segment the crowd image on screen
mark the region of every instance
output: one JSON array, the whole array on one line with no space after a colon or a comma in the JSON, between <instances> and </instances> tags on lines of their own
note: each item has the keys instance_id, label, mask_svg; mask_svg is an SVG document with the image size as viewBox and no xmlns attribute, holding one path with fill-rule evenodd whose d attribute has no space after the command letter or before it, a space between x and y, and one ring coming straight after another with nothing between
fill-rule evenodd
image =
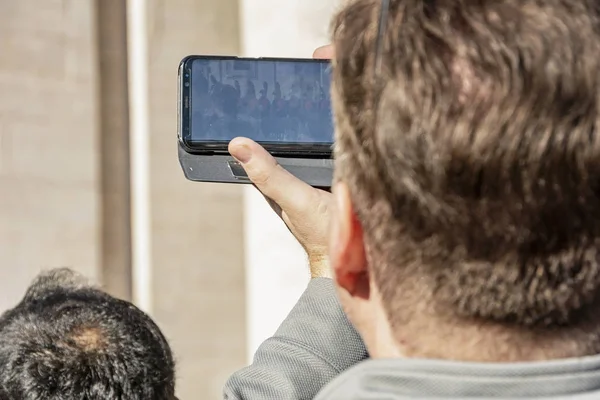
<instances>
[{"instance_id":1,"label":"crowd image on screen","mask_svg":"<svg viewBox=\"0 0 600 400\"><path fill-rule=\"evenodd\" d=\"M330 144L333 140L333 128L329 92L330 76L329 65L324 62L249 60L220 60L196 59L192 66L192 98L191 102L192 116L192 140L197 141L211 140L227 141L239 136L249 137L260 142L313 143Z\"/></svg>"}]
</instances>

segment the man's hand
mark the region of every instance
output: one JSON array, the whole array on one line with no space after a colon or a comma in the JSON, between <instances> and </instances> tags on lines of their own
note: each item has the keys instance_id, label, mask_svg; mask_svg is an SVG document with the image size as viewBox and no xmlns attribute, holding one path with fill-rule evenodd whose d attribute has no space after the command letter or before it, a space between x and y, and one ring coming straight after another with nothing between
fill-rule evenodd
<instances>
[{"instance_id":1,"label":"man's hand","mask_svg":"<svg viewBox=\"0 0 600 400\"><path fill-rule=\"evenodd\" d=\"M229 143L230 154L241 163L249 178L267 199L272 207L282 219L308 254L312 277L331 277L327 257L328 252L327 248L329 221L329 208L332 201L332 195L325 191L314 188L300 180L278 165L275 159L263 148L252 140L245 138L236 138Z\"/></svg>"},{"instance_id":2,"label":"man's hand","mask_svg":"<svg viewBox=\"0 0 600 400\"><path fill-rule=\"evenodd\" d=\"M230 154L241 163L249 178L267 199L272 207L281 218L308 254L311 273L311 277L332 277L328 262L328 252L327 245L330 214L329 209L332 202L332 195L325 191L314 188L300 180L278 165L275 159L263 148L252 140L245 138L236 138L229 143ZM320 59L332 59L334 54L332 45L319 47L313 54L313 58Z\"/></svg>"}]
</instances>

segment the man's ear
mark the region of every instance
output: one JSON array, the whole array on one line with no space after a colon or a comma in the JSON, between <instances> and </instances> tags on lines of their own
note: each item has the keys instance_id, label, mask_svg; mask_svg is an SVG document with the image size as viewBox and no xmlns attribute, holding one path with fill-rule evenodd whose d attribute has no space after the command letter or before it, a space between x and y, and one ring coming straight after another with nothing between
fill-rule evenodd
<instances>
[{"instance_id":1,"label":"man's ear","mask_svg":"<svg viewBox=\"0 0 600 400\"><path fill-rule=\"evenodd\" d=\"M369 277L369 272L362 226L354 210L348 187L343 183L336 183L332 189L335 203L332 217L329 247L331 268L338 285L352 296L368 299L370 294Z\"/></svg>"}]
</instances>

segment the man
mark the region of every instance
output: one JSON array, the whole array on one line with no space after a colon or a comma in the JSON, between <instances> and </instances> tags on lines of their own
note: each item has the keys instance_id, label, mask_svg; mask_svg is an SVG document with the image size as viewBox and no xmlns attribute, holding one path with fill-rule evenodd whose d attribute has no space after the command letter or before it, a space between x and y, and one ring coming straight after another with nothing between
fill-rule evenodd
<instances>
[{"instance_id":1,"label":"man","mask_svg":"<svg viewBox=\"0 0 600 400\"><path fill-rule=\"evenodd\" d=\"M116 299L90 285L81 277L68 270L55 270L40 275L28 289L22 301L14 308L4 313L0 318L0 400L173 400L175 381L173 357L169 346L159 329L149 317L129 302Z\"/></svg>"},{"instance_id":2,"label":"man","mask_svg":"<svg viewBox=\"0 0 600 400\"><path fill-rule=\"evenodd\" d=\"M333 103L336 126L336 177L332 195L311 188L289 175L258 145L244 138L232 141L229 152L241 162L256 186L280 208L279 214L308 253L314 279L277 333L260 347L252 365L232 376L224 392L227 399L587 399L600 399L600 109L600 6L592 0L481 0L477 1L359 0L345 7L333 21ZM371 359L353 365L367 356L334 299L334 286L346 315L363 339ZM331 227L328 241L325 233L328 220Z\"/></svg>"}]
</instances>

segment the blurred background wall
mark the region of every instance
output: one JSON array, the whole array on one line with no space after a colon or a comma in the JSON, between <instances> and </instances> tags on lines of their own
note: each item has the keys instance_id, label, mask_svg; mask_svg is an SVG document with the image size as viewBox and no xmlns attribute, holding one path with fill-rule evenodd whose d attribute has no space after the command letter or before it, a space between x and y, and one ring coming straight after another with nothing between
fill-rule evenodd
<instances>
[{"instance_id":1,"label":"blurred background wall","mask_svg":"<svg viewBox=\"0 0 600 400\"><path fill-rule=\"evenodd\" d=\"M0 311L16 303L33 277L42 269L66 266L79 270L119 297L134 300L136 287L149 295L148 309L172 343L178 362L178 395L183 399L218 399L228 374L248 363L257 344L272 333L302 291L308 276L304 256L281 222L272 213L260 195L248 186L190 183L183 178L176 156L176 70L180 59L189 54L227 54L256 56L309 57L314 48L327 42L328 21L336 0L148 0L137 3L146 9L145 29L147 52L140 67L146 74L147 148L131 147L131 125L136 104L132 99L131 39L128 35L127 0L0 0ZM132 193L131 167L141 151L147 151L147 191L142 193L148 206L144 237L149 241L144 264L148 278L138 283L134 265L138 252Z\"/></svg>"},{"instance_id":2,"label":"blurred background wall","mask_svg":"<svg viewBox=\"0 0 600 400\"><path fill-rule=\"evenodd\" d=\"M96 38L95 6L91 1L71 2L67 8L61 1L0 1L0 186L0 283L0 307L5 308L20 296L25 286L40 268L50 266L74 266L93 277L100 277L101 240L100 187L101 176L98 95L98 56Z\"/></svg>"}]
</instances>

